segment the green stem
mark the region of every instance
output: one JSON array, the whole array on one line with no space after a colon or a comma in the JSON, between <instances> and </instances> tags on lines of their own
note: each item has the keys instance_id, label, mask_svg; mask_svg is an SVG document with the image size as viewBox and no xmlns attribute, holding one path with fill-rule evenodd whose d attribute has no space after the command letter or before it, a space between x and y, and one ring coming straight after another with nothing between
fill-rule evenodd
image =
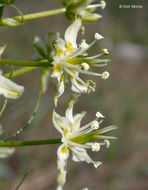
<instances>
[{"instance_id":1,"label":"green stem","mask_svg":"<svg viewBox=\"0 0 148 190\"><path fill-rule=\"evenodd\" d=\"M44 139L46 140L41 140L25 141L12 141L14 142L8 141L5 142L1 141L0 143L0 147L12 147L27 146L35 146L44 145L55 144L59 144L61 143L61 139Z\"/></svg>"},{"instance_id":2,"label":"green stem","mask_svg":"<svg viewBox=\"0 0 148 190\"><path fill-rule=\"evenodd\" d=\"M35 67L46 67L51 66L51 61L45 60L47 61L39 61L41 62L37 61L39 62L35 61L34 62L32 61L24 61L14 60L4 59L0 59L0 65L9 65L20 66Z\"/></svg>"},{"instance_id":3,"label":"green stem","mask_svg":"<svg viewBox=\"0 0 148 190\"><path fill-rule=\"evenodd\" d=\"M56 15L60 14L65 13L66 9L64 8L60 8L58 9L45 11L34 13L23 15L23 20L25 21L26 20L30 20L40 18L49 16ZM17 21L21 21L22 20L22 16L16 16L14 17L11 18Z\"/></svg>"},{"instance_id":4,"label":"green stem","mask_svg":"<svg viewBox=\"0 0 148 190\"><path fill-rule=\"evenodd\" d=\"M14 71L13 72L11 77L16 77L25 73L33 70L37 68L38 67L25 67L18 69ZM3 75L6 76L4 77L9 78L10 72Z\"/></svg>"},{"instance_id":5,"label":"green stem","mask_svg":"<svg viewBox=\"0 0 148 190\"><path fill-rule=\"evenodd\" d=\"M18 190L26 178L28 174L28 172L26 172L20 182L15 189L16 190Z\"/></svg>"}]
</instances>

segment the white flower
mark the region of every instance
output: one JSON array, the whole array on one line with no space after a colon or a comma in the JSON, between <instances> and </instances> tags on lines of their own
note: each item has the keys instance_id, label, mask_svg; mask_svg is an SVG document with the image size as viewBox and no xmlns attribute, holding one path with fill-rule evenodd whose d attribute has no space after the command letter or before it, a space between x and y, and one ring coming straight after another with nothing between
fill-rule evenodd
<instances>
[{"instance_id":1,"label":"white flower","mask_svg":"<svg viewBox=\"0 0 148 190\"><path fill-rule=\"evenodd\" d=\"M0 95L2 95L6 97L7 98L15 99L20 97L22 94L24 90L24 87L20 85L18 85L10 80L0 75Z\"/></svg>"},{"instance_id":2,"label":"white flower","mask_svg":"<svg viewBox=\"0 0 148 190\"><path fill-rule=\"evenodd\" d=\"M0 74L0 95L2 95L6 97L7 98L15 99L20 97L22 94L24 90L24 87L19 85L18 85L10 80L4 77ZM1 57L1 56L6 46L2 46L1 48L0 46L0 59Z\"/></svg>"},{"instance_id":3,"label":"white flower","mask_svg":"<svg viewBox=\"0 0 148 190\"><path fill-rule=\"evenodd\" d=\"M98 40L102 39L103 38L100 34L96 33L93 38L95 38L93 42L89 44L86 43L86 40L83 39L79 45L77 45L76 40L78 33L79 30L81 26L81 19L77 18L67 29L65 33L64 39L63 39L59 37L54 42L55 54L53 57L53 61L51 64L53 65L51 75L51 77L56 78L58 81L55 98L55 105L57 104L58 98L59 97L63 94L65 86L65 82L66 82L68 78L70 80L72 84L71 88L73 92L80 93L88 93L91 91L95 91L94 85L90 85L90 81L85 81L81 79L79 75L80 73L90 75L103 77L105 75L99 73L88 71L91 67L95 67L104 66L110 60L104 59L96 59L105 53L103 52L100 54L90 57L86 57L87 55L86 51ZM102 65L102 61L106 63L104 64ZM77 57L80 56L82 57Z\"/></svg>"},{"instance_id":4,"label":"white flower","mask_svg":"<svg viewBox=\"0 0 148 190\"><path fill-rule=\"evenodd\" d=\"M53 123L56 129L61 133L62 137L62 145L58 148L57 153L57 167L59 171L58 180L57 179L58 185L58 186L57 190L61 189L62 190L63 185L65 184L66 178L67 169L66 168L67 164L67 160L69 156L69 152L71 149L72 153L72 157L73 161L79 162L80 161L84 161L88 163L92 163L94 166L96 168L102 164L100 161L93 161L91 157L88 154L86 150L89 149L93 151L98 151L100 150L100 146L104 145L109 146L109 144L107 141L103 142L89 142L96 139L112 139L115 137L108 136L104 136L103 134L111 130L116 129L116 127L115 126L111 126L107 127L94 131L94 127L92 127L92 123L93 125L98 120L98 116L92 121L85 125L81 127L81 121L84 116L85 116L86 112L83 112L74 116L73 115L73 106L76 101L78 94L73 94L68 104L68 107L65 114L65 118L57 114L54 110L52 116ZM98 122L98 125L102 123L102 120Z\"/></svg>"}]
</instances>

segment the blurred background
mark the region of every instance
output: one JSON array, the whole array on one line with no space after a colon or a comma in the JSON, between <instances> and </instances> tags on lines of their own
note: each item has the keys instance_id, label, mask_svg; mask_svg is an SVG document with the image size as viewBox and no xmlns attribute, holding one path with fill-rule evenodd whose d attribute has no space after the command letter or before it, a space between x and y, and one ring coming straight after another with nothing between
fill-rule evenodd
<instances>
[{"instance_id":1,"label":"blurred background","mask_svg":"<svg viewBox=\"0 0 148 190\"><path fill-rule=\"evenodd\" d=\"M90 50L89 55L93 55L103 48L108 48L110 52L109 58L112 60L108 66L97 71L109 70L111 77L105 81L91 77L97 84L96 92L89 95L83 95L79 100L74 109L75 113L86 110L88 113L83 122L85 123L94 119L96 111L98 110L106 116L102 126L114 124L120 127L115 132L109 133L118 137L118 139L111 141L110 149L102 148L100 152L94 154L90 152L92 158L103 162L102 166L96 170L91 164L72 162L70 157L68 164L68 176L64 190L79 190L87 186L91 190L148 190L148 114L147 110L148 106L148 28L148 16L147 12L148 6L148 1L144 0L107 0L107 6L105 10L96 10L104 17L96 23L86 25L86 31L84 37L80 34L79 38L86 38L88 42L92 42L94 33L98 32L105 37ZM14 190L26 171L28 172L28 176L19 190L51 190L56 189L56 178L57 174L56 163L56 152L58 145L17 148L15 154L11 157L0 161L0 189L5 190ZM26 21L24 25L14 28L0 27L0 45L8 44L3 57L12 59L29 60L32 55L35 51L32 45L32 40L35 35L39 36L44 40L48 32L60 31L62 37L69 24L64 14L30 21ZM39 88L39 80L40 74L39 70L35 70L19 77L12 79L16 82L25 86L25 91L21 99L14 101L9 101L8 105L3 115L0 120L5 132L3 137L7 137L25 124L31 115L35 106L37 95ZM48 90L42 98L39 111L32 125L22 134L15 140L31 140L36 139L59 138L60 136L54 128L51 119L51 112L53 105L54 85L50 80ZM19 7L24 14L51 9L59 8L63 5L60 0L53 1L47 0L31 0L20 1L16 0L15 5ZM63 115L70 94L70 90L60 99L58 112ZM9 7L5 9L5 16L15 16L16 12ZM144 8L119 8L119 5L142 5Z\"/></svg>"}]
</instances>

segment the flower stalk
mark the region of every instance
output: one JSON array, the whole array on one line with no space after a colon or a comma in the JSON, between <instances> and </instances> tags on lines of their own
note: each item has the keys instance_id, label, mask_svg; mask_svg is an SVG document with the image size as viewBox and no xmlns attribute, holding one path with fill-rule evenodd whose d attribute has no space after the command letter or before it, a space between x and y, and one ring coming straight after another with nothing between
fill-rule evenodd
<instances>
[{"instance_id":1,"label":"flower stalk","mask_svg":"<svg viewBox=\"0 0 148 190\"><path fill-rule=\"evenodd\" d=\"M36 19L49 16L56 15L60 14L65 13L66 9L64 8L60 8L58 9L45 11L34 13L23 15L23 19L24 21L29 20ZM16 16L12 18L17 21L21 21L22 17L20 16Z\"/></svg>"},{"instance_id":2,"label":"flower stalk","mask_svg":"<svg viewBox=\"0 0 148 190\"><path fill-rule=\"evenodd\" d=\"M61 8L52 10L44 11L43 11L35 13L27 14L22 16L22 15L13 17L11 18L1 18L0 23L1 26L15 27L21 25L19 24L23 24L24 21L29 20L37 19L39 18L46 17L54 15L56 15L60 14L65 13L66 9L64 8ZM12 23L12 21L16 22L15 21L19 23L17 24L8 23L11 21ZM23 22L22 23L22 18L23 18Z\"/></svg>"},{"instance_id":3,"label":"flower stalk","mask_svg":"<svg viewBox=\"0 0 148 190\"><path fill-rule=\"evenodd\" d=\"M24 66L29 67L47 67L51 66L51 61L47 60L43 61L22 61L16 60L4 59L0 59L0 65L11 65L18 66L22 66L26 67Z\"/></svg>"},{"instance_id":4,"label":"flower stalk","mask_svg":"<svg viewBox=\"0 0 148 190\"><path fill-rule=\"evenodd\" d=\"M41 140L25 141L12 141L14 142L8 141L1 141L0 143L0 147L13 147L28 146L37 146L44 145L55 144L59 144L61 143L61 139L43 139L45 140Z\"/></svg>"}]
</instances>

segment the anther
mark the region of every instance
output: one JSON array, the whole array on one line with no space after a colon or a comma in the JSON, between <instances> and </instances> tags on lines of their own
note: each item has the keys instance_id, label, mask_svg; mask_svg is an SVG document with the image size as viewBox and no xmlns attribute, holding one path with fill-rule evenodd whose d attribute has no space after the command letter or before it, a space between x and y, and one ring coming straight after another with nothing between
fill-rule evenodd
<instances>
[{"instance_id":1,"label":"anther","mask_svg":"<svg viewBox=\"0 0 148 190\"><path fill-rule=\"evenodd\" d=\"M96 40L100 40L104 38L103 36L97 33L95 33L95 36L94 36Z\"/></svg>"},{"instance_id":2,"label":"anther","mask_svg":"<svg viewBox=\"0 0 148 190\"><path fill-rule=\"evenodd\" d=\"M100 161L94 163L94 167L97 168L101 165L102 165L102 162L98 162Z\"/></svg>"},{"instance_id":3,"label":"anther","mask_svg":"<svg viewBox=\"0 0 148 190\"><path fill-rule=\"evenodd\" d=\"M98 152L100 149L100 144L98 143L94 143L91 147L93 152Z\"/></svg>"},{"instance_id":4,"label":"anther","mask_svg":"<svg viewBox=\"0 0 148 190\"><path fill-rule=\"evenodd\" d=\"M110 75L109 72L106 71L102 73L102 79L104 79L104 80L108 79Z\"/></svg>"},{"instance_id":5,"label":"anther","mask_svg":"<svg viewBox=\"0 0 148 190\"><path fill-rule=\"evenodd\" d=\"M89 70L89 65L86 63L82 63L81 65L81 69L86 71Z\"/></svg>"},{"instance_id":6,"label":"anther","mask_svg":"<svg viewBox=\"0 0 148 190\"><path fill-rule=\"evenodd\" d=\"M106 146L106 148L109 148L110 144L109 140L105 139L104 142L104 143Z\"/></svg>"},{"instance_id":7,"label":"anther","mask_svg":"<svg viewBox=\"0 0 148 190\"><path fill-rule=\"evenodd\" d=\"M106 116L104 116L99 112L97 112L96 115L97 118L104 118Z\"/></svg>"},{"instance_id":8,"label":"anther","mask_svg":"<svg viewBox=\"0 0 148 190\"><path fill-rule=\"evenodd\" d=\"M91 127L91 128L95 130L99 129L99 125L98 120L97 122L96 120L92 122Z\"/></svg>"},{"instance_id":9,"label":"anther","mask_svg":"<svg viewBox=\"0 0 148 190\"><path fill-rule=\"evenodd\" d=\"M109 55L109 50L107 49L102 49L103 54L105 55Z\"/></svg>"}]
</instances>

